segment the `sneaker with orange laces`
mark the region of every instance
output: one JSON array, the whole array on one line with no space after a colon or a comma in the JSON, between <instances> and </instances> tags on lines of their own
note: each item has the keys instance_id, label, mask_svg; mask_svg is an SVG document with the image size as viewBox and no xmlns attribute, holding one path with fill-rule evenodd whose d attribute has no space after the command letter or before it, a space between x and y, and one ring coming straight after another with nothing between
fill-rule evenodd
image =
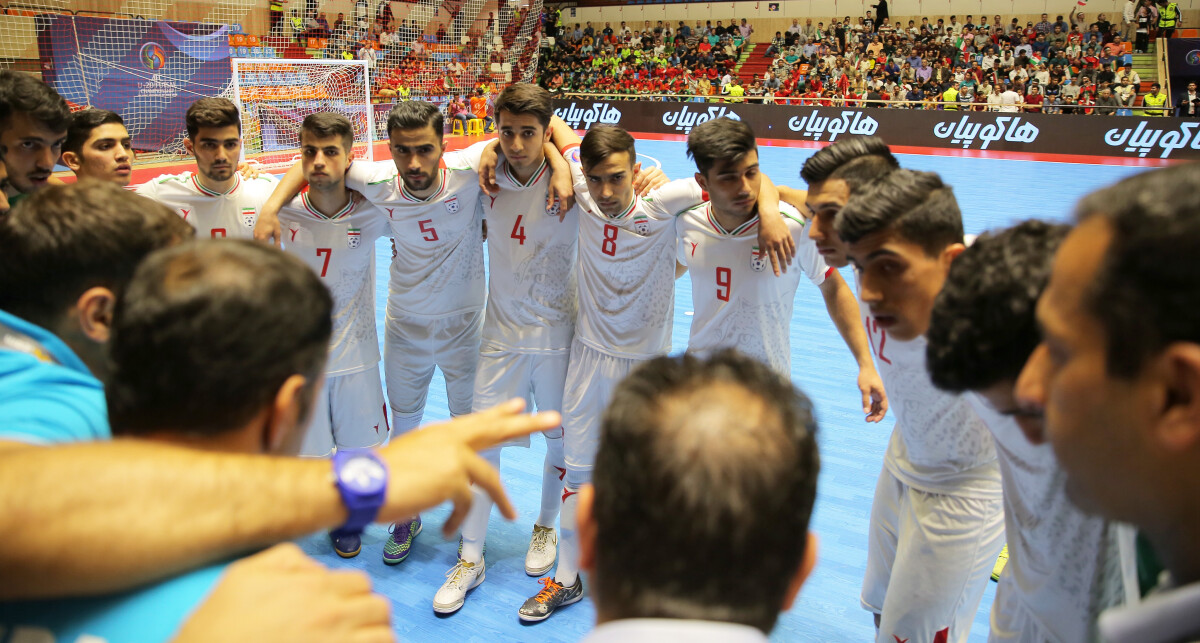
<instances>
[{"instance_id":1,"label":"sneaker with orange laces","mask_svg":"<svg viewBox=\"0 0 1200 643\"><path fill-rule=\"evenodd\" d=\"M583 595L583 589L582 576L577 576L575 583L568 587L554 581L553 577L548 577L538 580L544 587L537 595L525 601L519 611L520 620L528 622L538 622L546 619L559 607L571 604L580 601Z\"/></svg>"}]
</instances>

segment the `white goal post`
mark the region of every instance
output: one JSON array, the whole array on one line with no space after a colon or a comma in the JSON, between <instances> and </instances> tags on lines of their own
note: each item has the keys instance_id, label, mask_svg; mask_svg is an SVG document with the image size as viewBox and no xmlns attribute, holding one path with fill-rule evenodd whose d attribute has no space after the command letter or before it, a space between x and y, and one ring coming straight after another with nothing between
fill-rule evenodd
<instances>
[{"instance_id":1,"label":"white goal post","mask_svg":"<svg viewBox=\"0 0 1200 643\"><path fill-rule=\"evenodd\" d=\"M268 170L287 169L299 156L299 129L305 117L318 112L338 112L350 120L354 129L353 159L373 160L374 109L371 103L371 80L367 60L235 58L231 60L233 99L239 109L242 119L243 148L247 158L256 160Z\"/></svg>"}]
</instances>

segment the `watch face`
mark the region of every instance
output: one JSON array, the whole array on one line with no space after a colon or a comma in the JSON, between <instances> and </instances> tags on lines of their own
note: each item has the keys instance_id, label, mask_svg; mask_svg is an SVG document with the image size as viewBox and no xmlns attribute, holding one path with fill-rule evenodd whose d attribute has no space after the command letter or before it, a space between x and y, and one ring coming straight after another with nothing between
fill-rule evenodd
<instances>
[{"instance_id":1,"label":"watch face","mask_svg":"<svg viewBox=\"0 0 1200 643\"><path fill-rule=\"evenodd\" d=\"M339 476L343 485L356 493L374 493L379 491L387 480L386 472L380 463L369 457L360 456L348 460L342 467Z\"/></svg>"}]
</instances>

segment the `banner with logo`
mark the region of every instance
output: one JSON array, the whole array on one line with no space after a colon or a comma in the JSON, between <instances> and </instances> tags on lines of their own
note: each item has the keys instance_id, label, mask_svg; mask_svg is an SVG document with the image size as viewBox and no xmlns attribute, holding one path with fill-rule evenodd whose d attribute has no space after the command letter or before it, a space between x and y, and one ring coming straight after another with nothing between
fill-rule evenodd
<instances>
[{"instance_id":1,"label":"banner with logo","mask_svg":"<svg viewBox=\"0 0 1200 643\"><path fill-rule=\"evenodd\" d=\"M90 106L114 111L122 115L132 136L135 149L156 151L176 139L184 129L184 115L190 104L199 98L222 95L230 85L231 76L228 25L44 14L39 16L39 46L43 78L73 106Z\"/></svg>"},{"instance_id":2,"label":"banner with logo","mask_svg":"<svg viewBox=\"0 0 1200 643\"><path fill-rule=\"evenodd\" d=\"M1168 66L1168 72L1171 78L1171 86L1177 93L1186 89L1186 83L1191 80L1200 79L1200 39L1192 38L1173 38L1168 40L1167 58Z\"/></svg>"},{"instance_id":3,"label":"banner with logo","mask_svg":"<svg viewBox=\"0 0 1200 643\"><path fill-rule=\"evenodd\" d=\"M586 129L597 123L618 125L632 132L685 135L694 127L713 118L728 117L749 122L758 138L831 143L842 136L877 135L893 146L1099 157L1171 159L1200 159L1200 120L1159 117L1132 117L981 112L936 111L872 108L803 107L797 106L554 99L555 113L575 129Z\"/></svg>"}]
</instances>

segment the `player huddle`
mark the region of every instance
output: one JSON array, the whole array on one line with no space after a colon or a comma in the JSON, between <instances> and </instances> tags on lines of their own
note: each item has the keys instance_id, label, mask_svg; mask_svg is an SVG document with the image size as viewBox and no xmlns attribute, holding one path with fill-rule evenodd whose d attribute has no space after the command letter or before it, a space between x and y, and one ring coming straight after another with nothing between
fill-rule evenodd
<instances>
[{"instance_id":1,"label":"player huddle","mask_svg":"<svg viewBox=\"0 0 1200 643\"><path fill-rule=\"evenodd\" d=\"M547 430L540 508L526 554L525 573L545 578L517 612L522 621L539 621L583 597L577 495L591 479L603 414L618 383L640 364L670 351L675 280L689 274L694 312L687 350L703 355L734 347L786 377L791 371L790 324L801 273L820 290L830 316L859 365L858 387L867 421L879 421L890 406L897 417L874 494L862 606L875 614L878 642L964 642L1006 535L1010 555L992 611L991 640L1078 641L1095 639L1099 612L1137 597L1127 572L1133 531L1077 508L1055 453L1046 447L1037 385L1060 355L1040 344L1039 324L1052 332L1056 321L1033 317L1066 227L1032 221L969 241L953 191L934 174L903 169L879 138L847 138L814 154L800 171L808 191L777 187L760 171L754 133L747 124L721 117L694 128L686 149L698 168L693 178L672 180L638 163L634 137L616 126L593 126L582 140L553 114L547 91L516 83L496 98L498 138L446 153L443 115L433 104L409 100L394 107L386 122L391 161L351 163L353 131L346 117L326 112L307 116L299 130L300 160L282 179L238 174L242 128L236 107L226 99L202 98L187 111L187 148L196 158L196 171L146 181L136 191L173 209L204 238L243 237L275 242L307 264L333 295L329 354L309 425L285 450L314 458L373 446L420 426L433 371L442 370L452 417L486 409L516 396L542 411L561 411L563 425ZM88 109L72 119L62 157L77 174L128 184L131 157L128 133L117 115ZM492 497L477 488L463 520L458 560L431 599L438 613L455 613L486 576L485 545ZM384 235L393 239L381 383L374 309L375 241ZM407 558L422 527L420 515L394 523L382 559L396 565ZM361 552L360 528L333 531L331 545L344 558ZM32 191L49 173L18 160L14 186ZM853 265L858 298L836 269ZM500 446L482 454L498 468ZM44 138L48 156L59 138Z\"/></svg>"}]
</instances>

